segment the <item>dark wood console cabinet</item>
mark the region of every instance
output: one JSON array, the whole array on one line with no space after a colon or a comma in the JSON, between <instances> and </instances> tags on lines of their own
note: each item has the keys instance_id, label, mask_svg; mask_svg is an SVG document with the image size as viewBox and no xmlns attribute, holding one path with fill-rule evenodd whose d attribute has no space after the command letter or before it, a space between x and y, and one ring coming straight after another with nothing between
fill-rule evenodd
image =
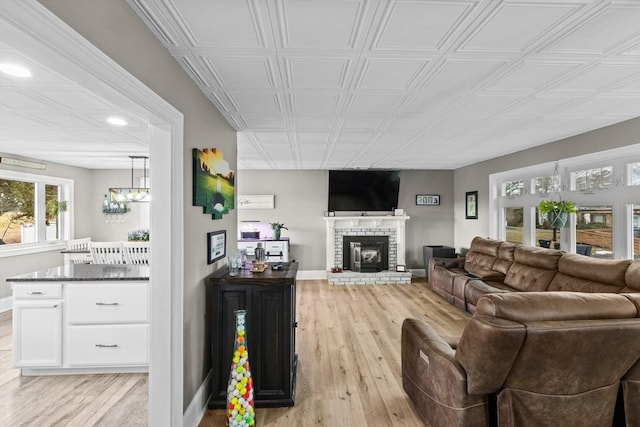
<instances>
[{"instance_id":1,"label":"dark wood console cabinet","mask_svg":"<svg viewBox=\"0 0 640 427\"><path fill-rule=\"evenodd\" d=\"M209 409L226 407L226 396L233 351L235 320L234 310L247 309L247 328L249 361L254 383L254 399L256 407L281 407L294 405L297 356L295 352L296 302L296 277L298 263L282 263L283 270L272 270L270 265L263 273L252 273L248 270L241 270L239 276L229 276L226 267L212 274L205 280L206 292L206 321L207 335L210 339L210 356L212 372L211 381L211 397L209 401Z\"/></svg>"}]
</instances>

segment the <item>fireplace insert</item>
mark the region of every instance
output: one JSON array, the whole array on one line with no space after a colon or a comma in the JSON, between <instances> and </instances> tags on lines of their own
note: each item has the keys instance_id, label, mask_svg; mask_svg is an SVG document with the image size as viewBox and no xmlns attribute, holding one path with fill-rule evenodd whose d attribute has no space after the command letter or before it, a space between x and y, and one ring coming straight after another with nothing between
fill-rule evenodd
<instances>
[{"instance_id":1,"label":"fireplace insert","mask_svg":"<svg viewBox=\"0 0 640 427\"><path fill-rule=\"evenodd\" d=\"M358 272L376 272L388 270L388 253L389 237L380 235L382 236L343 236L343 269Z\"/></svg>"}]
</instances>

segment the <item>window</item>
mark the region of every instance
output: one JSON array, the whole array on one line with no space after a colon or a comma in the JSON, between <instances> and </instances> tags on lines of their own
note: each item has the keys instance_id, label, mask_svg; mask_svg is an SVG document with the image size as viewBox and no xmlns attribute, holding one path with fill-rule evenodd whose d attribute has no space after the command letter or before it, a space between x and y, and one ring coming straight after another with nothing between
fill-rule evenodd
<instances>
[{"instance_id":1,"label":"window","mask_svg":"<svg viewBox=\"0 0 640 427\"><path fill-rule=\"evenodd\" d=\"M580 191L588 191L613 187L614 182L613 175L613 167L609 166L605 167L601 167L588 169L578 170L572 174L575 190Z\"/></svg>"},{"instance_id":2,"label":"window","mask_svg":"<svg viewBox=\"0 0 640 427\"><path fill-rule=\"evenodd\" d=\"M0 247L3 251L25 245L29 247L34 247L41 243L63 240L69 238L70 222L67 213L69 206L68 199L72 192L72 181L65 179L12 171L0 170Z\"/></svg>"},{"instance_id":3,"label":"window","mask_svg":"<svg viewBox=\"0 0 640 427\"><path fill-rule=\"evenodd\" d=\"M627 174L628 178L627 181L628 185L635 186L640 186L640 162L633 163L629 163L627 166Z\"/></svg>"},{"instance_id":4,"label":"window","mask_svg":"<svg viewBox=\"0 0 640 427\"><path fill-rule=\"evenodd\" d=\"M547 220L547 216L540 214L537 208L535 210L535 246L559 249L559 244L561 236L562 228L553 228Z\"/></svg>"},{"instance_id":5,"label":"window","mask_svg":"<svg viewBox=\"0 0 640 427\"><path fill-rule=\"evenodd\" d=\"M521 207L506 207L505 210L506 232L505 233L507 241L517 243L523 243L523 227L524 209Z\"/></svg>"},{"instance_id":6,"label":"window","mask_svg":"<svg viewBox=\"0 0 640 427\"><path fill-rule=\"evenodd\" d=\"M602 258L613 258L613 233L612 224L613 212L611 206L579 206L577 215L576 234L576 245L586 245L591 246L591 256Z\"/></svg>"},{"instance_id":7,"label":"window","mask_svg":"<svg viewBox=\"0 0 640 427\"><path fill-rule=\"evenodd\" d=\"M538 194L547 194L556 191L560 188L560 181L559 176L542 176L533 178L532 183L533 193Z\"/></svg>"},{"instance_id":8,"label":"window","mask_svg":"<svg viewBox=\"0 0 640 427\"><path fill-rule=\"evenodd\" d=\"M634 260L640 260L640 205L634 205L632 211L632 233L631 240L632 238L633 256Z\"/></svg>"},{"instance_id":9,"label":"window","mask_svg":"<svg viewBox=\"0 0 640 427\"><path fill-rule=\"evenodd\" d=\"M515 181L510 181L502 183L502 191L501 193L503 197L509 197L516 196L524 194L524 180L517 180Z\"/></svg>"}]
</instances>

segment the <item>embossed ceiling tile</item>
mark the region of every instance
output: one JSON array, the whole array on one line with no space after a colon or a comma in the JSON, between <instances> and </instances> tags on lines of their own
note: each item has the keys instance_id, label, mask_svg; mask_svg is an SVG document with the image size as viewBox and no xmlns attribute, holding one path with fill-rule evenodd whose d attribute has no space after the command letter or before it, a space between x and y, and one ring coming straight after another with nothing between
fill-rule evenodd
<instances>
[{"instance_id":1,"label":"embossed ceiling tile","mask_svg":"<svg viewBox=\"0 0 640 427\"><path fill-rule=\"evenodd\" d=\"M578 76L554 87L552 91L573 91L596 92L608 86L640 74L640 68L636 65L624 65L601 64L592 68Z\"/></svg>"},{"instance_id":2,"label":"embossed ceiling tile","mask_svg":"<svg viewBox=\"0 0 640 427\"><path fill-rule=\"evenodd\" d=\"M202 45L207 46L259 47L264 46L264 39L260 27L256 27L255 23L260 23L261 18L253 7L253 2L232 0L201 1L197 0L172 0L172 4L184 20L174 16L174 23L178 24L185 35L194 42L196 46ZM185 20L187 25L181 25Z\"/></svg>"},{"instance_id":3,"label":"embossed ceiling tile","mask_svg":"<svg viewBox=\"0 0 640 427\"><path fill-rule=\"evenodd\" d=\"M305 144L300 146L299 149L300 156L303 161L307 161L317 159L321 159L324 155L326 148L326 144L317 144Z\"/></svg>"},{"instance_id":4,"label":"embossed ceiling tile","mask_svg":"<svg viewBox=\"0 0 640 427\"><path fill-rule=\"evenodd\" d=\"M298 131L296 134L296 140L299 142L308 142L315 143L311 145L315 145L320 142L324 143L328 142L329 138L329 131L324 132L318 131L320 132Z\"/></svg>"},{"instance_id":5,"label":"embossed ceiling tile","mask_svg":"<svg viewBox=\"0 0 640 427\"><path fill-rule=\"evenodd\" d=\"M428 62L421 60L414 60L391 58L383 59L367 59L356 87L362 89L390 90L397 89L407 89L418 76Z\"/></svg>"},{"instance_id":6,"label":"embossed ceiling tile","mask_svg":"<svg viewBox=\"0 0 640 427\"><path fill-rule=\"evenodd\" d=\"M465 15L473 6L474 2L444 2L434 3L410 1L391 2L383 21L381 31L376 37L373 48L389 49L426 50L436 50L440 47L460 23Z\"/></svg>"},{"instance_id":7,"label":"embossed ceiling tile","mask_svg":"<svg viewBox=\"0 0 640 427\"><path fill-rule=\"evenodd\" d=\"M370 94L356 94L354 98L349 110L349 114L355 115L359 114L380 113L387 113L393 110L400 100L400 96L396 95Z\"/></svg>"},{"instance_id":8,"label":"embossed ceiling tile","mask_svg":"<svg viewBox=\"0 0 640 427\"><path fill-rule=\"evenodd\" d=\"M230 100L241 113L277 114L282 112L281 103L277 94L273 93L244 93L227 93L227 95Z\"/></svg>"},{"instance_id":9,"label":"embossed ceiling tile","mask_svg":"<svg viewBox=\"0 0 640 427\"><path fill-rule=\"evenodd\" d=\"M351 59L345 58L288 58L286 62L287 68L288 84L290 88L299 89L339 89L343 87L348 67Z\"/></svg>"},{"instance_id":10,"label":"embossed ceiling tile","mask_svg":"<svg viewBox=\"0 0 640 427\"><path fill-rule=\"evenodd\" d=\"M285 143L289 140L288 133L283 131L258 131L253 133L254 137L258 140L264 142L270 142L268 143L276 142Z\"/></svg>"},{"instance_id":11,"label":"embossed ceiling tile","mask_svg":"<svg viewBox=\"0 0 640 427\"><path fill-rule=\"evenodd\" d=\"M258 129L282 129L284 126L284 117L280 115L265 115L248 114L241 116L249 128Z\"/></svg>"},{"instance_id":12,"label":"embossed ceiling tile","mask_svg":"<svg viewBox=\"0 0 640 427\"><path fill-rule=\"evenodd\" d=\"M552 52L569 51L574 52L578 51L602 53L613 48L619 43L632 37L640 35L640 5L636 4L635 7L630 7L614 6L604 11L597 16L563 38L551 46L547 51Z\"/></svg>"},{"instance_id":13,"label":"embossed ceiling tile","mask_svg":"<svg viewBox=\"0 0 640 427\"><path fill-rule=\"evenodd\" d=\"M577 68L581 64L557 62L548 62L544 63L536 62L525 62L515 69L509 74L504 76L488 88L488 90L505 91L511 90L516 91L535 91L540 89L545 85L552 81Z\"/></svg>"},{"instance_id":14,"label":"embossed ceiling tile","mask_svg":"<svg viewBox=\"0 0 640 427\"><path fill-rule=\"evenodd\" d=\"M325 116L315 115L296 115L294 118L296 128L301 129L329 129L335 117L329 115Z\"/></svg>"},{"instance_id":15,"label":"embossed ceiling tile","mask_svg":"<svg viewBox=\"0 0 640 427\"><path fill-rule=\"evenodd\" d=\"M565 3L534 4L526 3L502 3L494 15L489 17L480 30L469 39L462 50L509 51L521 51L537 38L546 34L564 17L579 8L579 4L569 5Z\"/></svg>"},{"instance_id":16,"label":"embossed ceiling tile","mask_svg":"<svg viewBox=\"0 0 640 427\"><path fill-rule=\"evenodd\" d=\"M326 0L318 2L288 0L283 3L281 18L281 31L283 31L284 48L337 48L346 49L353 48L362 22L365 6L364 2L351 0L345 1Z\"/></svg>"},{"instance_id":17,"label":"embossed ceiling tile","mask_svg":"<svg viewBox=\"0 0 640 427\"><path fill-rule=\"evenodd\" d=\"M570 117L587 118L608 116L613 117L619 115L630 118L636 115L640 115L640 99L634 98L606 97L595 97L563 110L556 111L554 117Z\"/></svg>"},{"instance_id":18,"label":"embossed ceiling tile","mask_svg":"<svg viewBox=\"0 0 640 427\"><path fill-rule=\"evenodd\" d=\"M324 115L334 113L338 105L339 95L335 94L317 93L312 94L304 93L291 94L292 104L292 111L296 113L305 114L319 114Z\"/></svg>"},{"instance_id":19,"label":"embossed ceiling tile","mask_svg":"<svg viewBox=\"0 0 640 427\"><path fill-rule=\"evenodd\" d=\"M515 95L477 95L468 100L453 112L455 116L484 117L488 117L494 114L497 110L501 109L518 100L519 96Z\"/></svg>"},{"instance_id":20,"label":"embossed ceiling tile","mask_svg":"<svg viewBox=\"0 0 640 427\"><path fill-rule=\"evenodd\" d=\"M392 130L415 129L422 129L427 128L432 126L436 123L438 119L433 116L427 116L420 114L409 114L411 115L404 114L406 115L401 115L393 119L390 123L387 129Z\"/></svg>"},{"instance_id":21,"label":"embossed ceiling tile","mask_svg":"<svg viewBox=\"0 0 640 427\"><path fill-rule=\"evenodd\" d=\"M365 132L345 131L341 131L336 137L336 144L348 143L349 144L356 143L361 144L366 141L373 136L373 132Z\"/></svg>"},{"instance_id":22,"label":"embossed ceiling tile","mask_svg":"<svg viewBox=\"0 0 640 427\"><path fill-rule=\"evenodd\" d=\"M524 119L528 119L550 113L566 104L572 103L577 98L568 96L536 96L530 97L515 105L505 112L503 117L517 116Z\"/></svg>"},{"instance_id":23,"label":"embossed ceiling tile","mask_svg":"<svg viewBox=\"0 0 640 427\"><path fill-rule=\"evenodd\" d=\"M344 120L341 128L344 130L367 129L375 129L385 120L385 116L377 115L369 115L365 116L347 116Z\"/></svg>"},{"instance_id":24,"label":"embossed ceiling tile","mask_svg":"<svg viewBox=\"0 0 640 427\"><path fill-rule=\"evenodd\" d=\"M268 58L260 57L201 57L209 70L219 81L220 87L267 88L271 89L277 87L276 81L273 75L272 66Z\"/></svg>"}]
</instances>

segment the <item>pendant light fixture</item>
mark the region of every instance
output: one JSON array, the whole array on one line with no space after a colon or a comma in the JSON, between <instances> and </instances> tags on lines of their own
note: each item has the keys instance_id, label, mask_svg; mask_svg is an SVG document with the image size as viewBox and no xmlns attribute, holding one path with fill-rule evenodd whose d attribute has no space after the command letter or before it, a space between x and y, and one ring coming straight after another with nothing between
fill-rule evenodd
<instances>
[{"instance_id":1,"label":"pendant light fixture","mask_svg":"<svg viewBox=\"0 0 640 427\"><path fill-rule=\"evenodd\" d=\"M127 188L110 188L109 191L111 200L117 203L142 202L148 202L151 200L150 191L147 181L147 156L129 156L131 159L131 187ZM138 159L142 159L144 163L143 167L144 173L143 183L144 187L136 186L134 184L134 161Z\"/></svg>"}]
</instances>

